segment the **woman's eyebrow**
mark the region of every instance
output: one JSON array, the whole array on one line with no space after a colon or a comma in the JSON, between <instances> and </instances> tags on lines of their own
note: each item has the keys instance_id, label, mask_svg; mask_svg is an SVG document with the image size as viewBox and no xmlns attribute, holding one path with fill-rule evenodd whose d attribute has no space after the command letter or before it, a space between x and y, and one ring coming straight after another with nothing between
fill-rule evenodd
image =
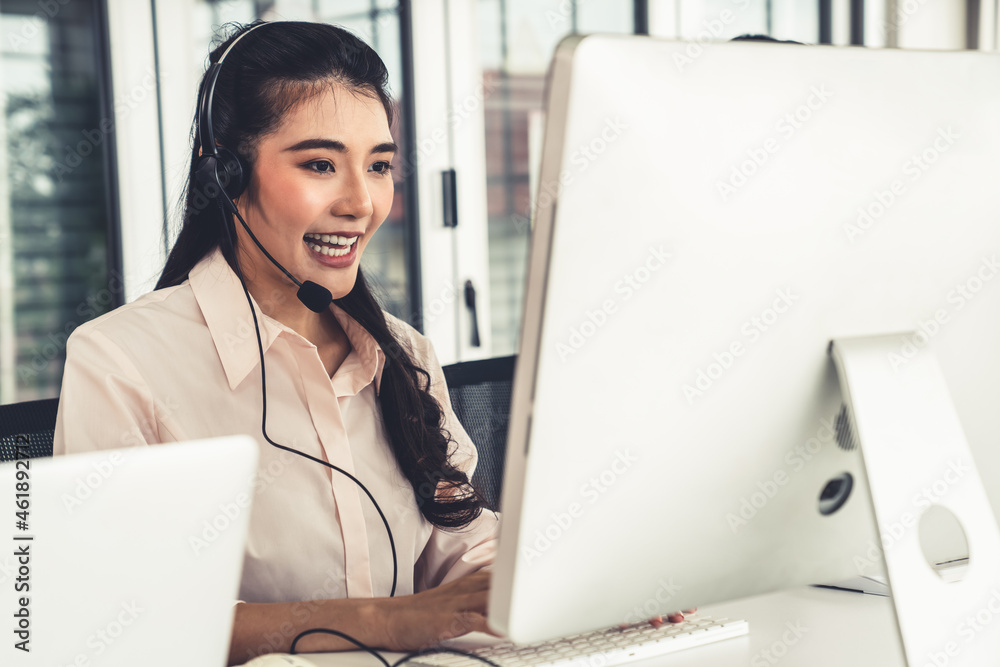
<instances>
[{"instance_id":1,"label":"woman's eyebrow","mask_svg":"<svg viewBox=\"0 0 1000 667\"><path fill-rule=\"evenodd\" d=\"M336 140L317 138L313 138L300 141L293 145L282 150L287 151L297 151L315 149L326 149L344 153L350 152L343 142ZM370 154L390 152L394 153L398 152L398 146L393 142L383 142L372 147Z\"/></svg>"}]
</instances>

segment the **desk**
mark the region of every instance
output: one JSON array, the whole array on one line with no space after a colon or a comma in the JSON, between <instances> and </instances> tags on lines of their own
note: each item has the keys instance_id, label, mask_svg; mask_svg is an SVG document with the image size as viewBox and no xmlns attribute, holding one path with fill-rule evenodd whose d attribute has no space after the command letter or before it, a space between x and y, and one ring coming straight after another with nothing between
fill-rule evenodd
<instances>
[{"instance_id":1,"label":"desk","mask_svg":"<svg viewBox=\"0 0 1000 667\"><path fill-rule=\"evenodd\" d=\"M754 598L707 607L701 612L715 616L746 619L750 625L750 635L631 664L637 667L783 667L843 667L902 667L904 663L888 598L827 589L800 588ZM318 667L378 667L379 663L370 655L360 652L306 655ZM403 654L385 653L391 663Z\"/></svg>"}]
</instances>

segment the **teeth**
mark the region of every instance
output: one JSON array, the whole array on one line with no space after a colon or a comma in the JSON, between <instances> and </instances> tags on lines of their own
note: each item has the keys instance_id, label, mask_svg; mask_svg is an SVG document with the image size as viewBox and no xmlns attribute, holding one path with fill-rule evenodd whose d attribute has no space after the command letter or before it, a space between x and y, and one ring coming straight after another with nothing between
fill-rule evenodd
<instances>
[{"instance_id":1,"label":"teeth","mask_svg":"<svg viewBox=\"0 0 1000 667\"><path fill-rule=\"evenodd\" d=\"M305 235L305 238L348 247L354 244L358 240L359 236L346 237L337 235L325 234L314 234L310 233Z\"/></svg>"},{"instance_id":2,"label":"teeth","mask_svg":"<svg viewBox=\"0 0 1000 667\"><path fill-rule=\"evenodd\" d=\"M308 243L307 245L315 252L328 256L337 257L344 256L350 252L350 247L340 248L332 248L328 246L324 246L314 243Z\"/></svg>"},{"instance_id":3,"label":"teeth","mask_svg":"<svg viewBox=\"0 0 1000 667\"><path fill-rule=\"evenodd\" d=\"M307 244L312 251L331 257L340 257L350 253L353 245L357 242L359 236L345 237L337 235L321 234L306 234L305 237ZM321 241L325 243L331 243L342 247L336 248L309 241Z\"/></svg>"}]
</instances>

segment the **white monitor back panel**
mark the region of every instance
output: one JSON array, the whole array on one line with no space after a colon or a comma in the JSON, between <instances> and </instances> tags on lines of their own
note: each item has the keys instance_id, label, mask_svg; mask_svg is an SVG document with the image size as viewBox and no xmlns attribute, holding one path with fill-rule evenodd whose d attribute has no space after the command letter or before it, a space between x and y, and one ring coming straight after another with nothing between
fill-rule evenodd
<instances>
[{"instance_id":1,"label":"white monitor back panel","mask_svg":"<svg viewBox=\"0 0 1000 667\"><path fill-rule=\"evenodd\" d=\"M668 611L800 584L833 581L881 568L859 453L838 446L833 430L842 402L828 344L832 338L914 330L925 332L885 363L900 365L932 348L940 364L996 512L1000 504L1000 279L1000 57L974 53L909 52L749 43L706 45L695 59L688 44L635 37L593 36L562 43L550 75L547 126L510 433L501 544L489 614L494 625L523 641L626 621L655 608ZM831 516L818 513L818 496L829 478L850 471L857 482L847 504ZM918 513L948 489L949 463L943 459L926 495L911 502Z\"/></svg>"}]
</instances>

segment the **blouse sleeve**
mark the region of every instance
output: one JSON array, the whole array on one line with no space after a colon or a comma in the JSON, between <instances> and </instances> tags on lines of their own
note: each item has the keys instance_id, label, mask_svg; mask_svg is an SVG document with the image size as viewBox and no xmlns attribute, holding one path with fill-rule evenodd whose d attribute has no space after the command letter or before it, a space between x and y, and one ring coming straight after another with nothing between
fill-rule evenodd
<instances>
[{"instance_id":1,"label":"blouse sleeve","mask_svg":"<svg viewBox=\"0 0 1000 667\"><path fill-rule=\"evenodd\" d=\"M97 329L85 326L74 332L67 342L67 355L62 384L53 445L55 455L143 445L158 442L154 402L150 390L126 354L111 340Z\"/></svg>"},{"instance_id":2,"label":"blouse sleeve","mask_svg":"<svg viewBox=\"0 0 1000 667\"><path fill-rule=\"evenodd\" d=\"M435 527L426 546L417 561L414 582L415 593L438 586L491 565L495 557L499 516L492 511L484 509L478 518L466 527L458 530L445 530ZM428 339L421 337L414 345L415 360L430 374L431 384L430 391L440 404L444 413L444 428L451 436L453 447L450 453L452 463L471 478L477 462L476 448L459 421L452 407L442 368Z\"/></svg>"}]
</instances>

